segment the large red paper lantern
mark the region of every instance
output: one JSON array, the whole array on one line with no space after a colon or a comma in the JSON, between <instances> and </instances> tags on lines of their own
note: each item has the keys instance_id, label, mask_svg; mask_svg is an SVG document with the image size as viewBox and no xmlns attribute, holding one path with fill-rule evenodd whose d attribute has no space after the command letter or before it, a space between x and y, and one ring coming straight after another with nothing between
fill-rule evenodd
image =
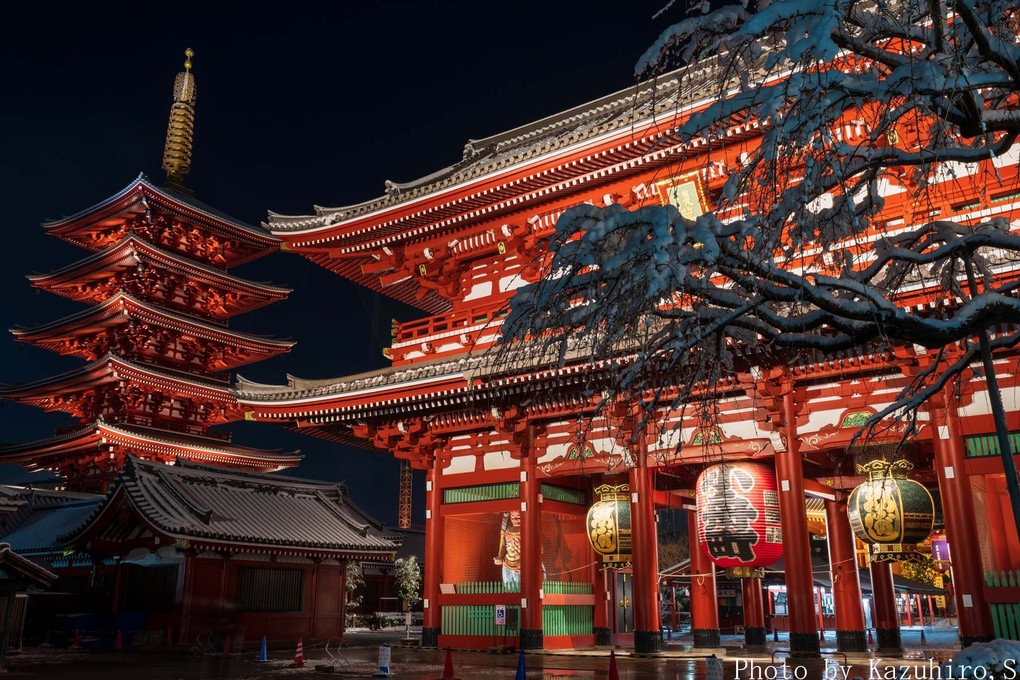
<instances>
[{"instance_id":1,"label":"large red paper lantern","mask_svg":"<svg viewBox=\"0 0 1020 680\"><path fill-rule=\"evenodd\" d=\"M772 468L760 464L745 462L716 464L703 471L697 481L696 493L698 536L703 551L714 564L725 568L744 567L764 567L772 565L783 555L782 534L776 478Z\"/></svg>"}]
</instances>

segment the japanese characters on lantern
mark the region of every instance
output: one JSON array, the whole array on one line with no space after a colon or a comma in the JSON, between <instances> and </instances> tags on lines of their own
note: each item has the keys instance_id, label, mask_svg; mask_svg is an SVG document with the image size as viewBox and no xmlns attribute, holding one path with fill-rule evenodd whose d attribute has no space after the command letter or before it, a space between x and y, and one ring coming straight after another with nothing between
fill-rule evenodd
<instances>
[{"instance_id":1,"label":"japanese characters on lantern","mask_svg":"<svg viewBox=\"0 0 1020 680\"><path fill-rule=\"evenodd\" d=\"M747 462L716 464L704 470L698 478L696 492L697 516L699 542L710 560L716 565L728 568L739 567L766 567L776 562L783 554L782 535L777 486L774 472L766 466Z\"/></svg>"}]
</instances>

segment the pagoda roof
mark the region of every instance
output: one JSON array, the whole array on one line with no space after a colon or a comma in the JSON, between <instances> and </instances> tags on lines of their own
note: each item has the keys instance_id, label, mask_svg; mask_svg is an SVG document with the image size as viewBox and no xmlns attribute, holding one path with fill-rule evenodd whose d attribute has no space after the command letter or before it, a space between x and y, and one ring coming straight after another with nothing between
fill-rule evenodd
<instances>
[{"instance_id":1,"label":"pagoda roof","mask_svg":"<svg viewBox=\"0 0 1020 680\"><path fill-rule=\"evenodd\" d=\"M13 549L28 555L51 553L62 549L63 543L58 539L70 529L78 526L91 515L102 499L101 495L93 497L31 507L19 524L3 537L4 542L9 543Z\"/></svg>"},{"instance_id":2,"label":"pagoda roof","mask_svg":"<svg viewBox=\"0 0 1020 680\"><path fill-rule=\"evenodd\" d=\"M130 234L117 243L78 261L49 273L31 275L27 277L33 286L75 299L79 296L63 290L92 280L107 278L113 271L131 268L142 262L224 289L242 292L261 301L240 308L232 313L251 310L284 298L292 291L288 288L267 283L251 281L234 276L223 270L162 249L136 234Z\"/></svg>"},{"instance_id":3,"label":"pagoda roof","mask_svg":"<svg viewBox=\"0 0 1020 680\"><path fill-rule=\"evenodd\" d=\"M155 389L166 390L175 394L188 394L196 398L232 403L236 402L226 382L213 380L127 360L114 353L109 353L99 360L57 375L31 382L0 387L0 397L20 402L42 402L51 396L109 382L124 380L141 383Z\"/></svg>"},{"instance_id":4,"label":"pagoda roof","mask_svg":"<svg viewBox=\"0 0 1020 680\"><path fill-rule=\"evenodd\" d=\"M100 419L94 423L50 438L23 443L0 446L0 462L26 466L32 469L46 468L57 465L62 458L78 456L97 450L102 445L121 446L133 451L145 452L163 458L194 460L266 471L278 470L297 465L303 457L299 452L283 452L279 450L263 450L231 444L218 439L126 424L112 424Z\"/></svg>"},{"instance_id":5,"label":"pagoda roof","mask_svg":"<svg viewBox=\"0 0 1020 680\"><path fill-rule=\"evenodd\" d=\"M16 340L31 343L41 347L59 350L59 341L64 338L84 335L112 325L127 323L129 319L136 319L164 328L205 340L219 342L251 352L250 358L227 364L222 368L227 369L255 361L287 351L294 345L294 341L253 334L230 329L225 326L168 310L139 300L124 292L120 292L101 304L51 322L30 328L16 328L11 331ZM86 348L71 353L91 359Z\"/></svg>"},{"instance_id":6,"label":"pagoda roof","mask_svg":"<svg viewBox=\"0 0 1020 680\"><path fill-rule=\"evenodd\" d=\"M223 236L237 239L258 251L240 262L253 259L268 250L276 249L279 245L279 239L261 227L253 226L227 215L183 192L167 187L157 187L142 173L137 178L120 191L99 203L66 217L44 223L43 227L47 233L84 247L91 247L89 240L77 238L76 234L81 230L100 223L122 220L126 214L143 214L149 204L153 204L182 218Z\"/></svg>"},{"instance_id":7,"label":"pagoda roof","mask_svg":"<svg viewBox=\"0 0 1020 680\"><path fill-rule=\"evenodd\" d=\"M353 553L364 559L389 560L400 544L387 538L381 524L371 521L349 503L343 485L296 479L278 475L261 475L184 462L170 466L130 457L103 500L81 526L61 538L68 543L81 543L100 532L106 520L116 523L120 508L126 505L155 531L191 547L230 547L244 551L259 552L289 551L316 554Z\"/></svg>"}]
</instances>

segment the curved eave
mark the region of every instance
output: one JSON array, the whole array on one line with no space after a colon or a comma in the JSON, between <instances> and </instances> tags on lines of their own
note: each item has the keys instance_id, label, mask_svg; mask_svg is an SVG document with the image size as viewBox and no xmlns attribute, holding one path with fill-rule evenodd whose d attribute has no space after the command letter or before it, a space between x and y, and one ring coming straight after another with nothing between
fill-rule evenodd
<instances>
[{"instance_id":1,"label":"curved eave","mask_svg":"<svg viewBox=\"0 0 1020 680\"><path fill-rule=\"evenodd\" d=\"M99 428L105 442L125 446L135 450L140 450L183 458L193 461L264 472L270 472L296 466L305 457L297 451L289 452L264 450L232 445L224 445L220 440L162 431L154 428L142 428L101 423Z\"/></svg>"},{"instance_id":2,"label":"curved eave","mask_svg":"<svg viewBox=\"0 0 1020 680\"><path fill-rule=\"evenodd\" d=\"M47 233L88 248L88 243L75 238L76 231L116 217L125 212L143 213L145 207L140 203L143 197L182 219L198 224L211 231L243 242L255 251L250 256L236 260L233 264L239 264L256 258L279 247L280 239L268 232L217 212L195 200L175 195L153 185L142 173L137 179L118 193L103 201L67 217L43 223L43 228Z\"/></svg>"},{"instance_id":3,"label":"curved eave","mask_svg":"<svg viewBox=\"0 0 1020 680\"><path fill-rule=\"evenodd\" d=\"M178 457L194 461L263 472L272 472L296 466L304 457L298 452L280 453L229 445L225 446L218 440L175 433L167 433L161 438L160 431L148 428L133 428L112 425L101 421L74 431L46 439L0 447L0 462L37 467L47 467L53 462L39 461L43 458L57 458L97 449L102 445L124 446L136 451L158 454L165 457Z\"/></svg>"},{"instance_id":4,"label":"curved eave","mask_svg":"<svg viewBox=\"0 0 1020 680\"><path fill-rule=\"evenodd\" d=\"M367 288L432 315L445 314L452 309L451 301L441 296L433 290L427 290L422 298L420 294L423 289L415 277L410 275L404 280L388 286L383 286L377 274L364 274L363 266L374 261L369 257L343 258L332 258L326 253L319 252L299 253L309 260L342 277Z\"/></svg>"},{"instance_id":5,"label":"curved eave","mask_svg":"<svg viewBox=\"0 0 1020 680\"><path fill-rule=\"evenodd\" d=\"M338 207L315 206L316 215L286 215L270 212L267 228L275 235L288 241L300 241L320 232L351 229L364 220L380 221L396 214L406 213L420 204L462 188L485 183L496 177L514 172L591 142L591 138L610 135L632 136L636 128L655 125L660 106L654 108L646 105L635 109L637 104L659 96L661 108L680 84L680 72L676 71L625 89L482 140L471 140L465 148L465 160L415 180L403 183L387 182L388 191L384 195L353 205ZM564 135L554 143L532 148L525 145L541 143L559 130ZM590 121L590 129L581 134L576 129ZM624 115L637 109L640 118ZM498 157L512 150L508 157Z\"/></svg>"},{"instance_id":6,"label":"curved eave","mask_svg":"<svg viewBox=\"0 0 1020 680\"><path fill-rule=\"evenodd\" d=\"M0 397L14 401L29 401L118 380L138 381L154 390L168 390L175 394L186 395L231 404L237 403L226 384L220 385L212 381L206 381L153 368L139 363L131 362L111 353L96 361L64 373L27 383L0 387Z\"/></svg>"},{"instance_id":7,"label":"curved eave","mask_svg":"<svg viewBox=\"0 0 1020 680\"><path fill-rule=\"evenodd\" d=\"M79 283L90 278L133 266L141 261L177 273L182 273L198 281L265 299L261 304L250 306L238 311L246 311L285 298L293 289L266 283L247 280L162 249L135 235L129 235L113 246L50 273L29 275L28 280L36 287L49 290Z\"/></svg>"},{"instance_id":8,"label":"curved eave","mask_svg":"<svg viewBox=\"0 0 1020 680\"><path fill-rule=\"evenodd\" d=\"M17 340L37 344L79 334L117 323L124 323L129 318L136 318L164 328L188 334L204 340L220 342L268 355L273 355L288 351L296 342L288 340L283 340L237 331L153 306L121 292L101 304L46 324L27 329L17 328L11 331Z\"/></svg>"}]
</instances>

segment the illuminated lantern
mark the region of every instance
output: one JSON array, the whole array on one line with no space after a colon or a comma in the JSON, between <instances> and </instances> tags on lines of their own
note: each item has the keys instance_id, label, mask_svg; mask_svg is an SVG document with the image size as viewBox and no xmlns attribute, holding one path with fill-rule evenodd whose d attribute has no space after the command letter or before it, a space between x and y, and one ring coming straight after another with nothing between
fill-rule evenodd
<instances>
[{"instance_id":1,"label":"illuminated lantern","mask_svg":"<svg viewBox=\"0 0 1020 680\"><path fill-rule=\"evenodd\" d=\"M601 498L589 508L586 520L588 538L594 550L602 556L602 569L621 569L631 566L631 537L630 488L629 484L611 485L603 484L594 490Z\"/></svg>"},{"instance_id":2,"label":"illuminated lantern","mask_svg":"<svg viewBox=\"0 0 1020 680\"><path fill-rule=\"evenodd\" d=\"M697 519L697 532L703 551L714 564L726 568L732 577L758 576L763 568L773 564L783 555L782 534L776 478L772 468L760 464L745 462L716 464L704 470L698 477L696 491Z\"/></svg>"},{"instance_id":3,"label":"illuminated lantern","mask_svg":"<svg viewBox=\"0 0 1020 680\"><path fill-rule=\"evenodd\" d=\"M875 561L909 561L923 558L916 546L931 534L934 521L934 503L928 490L921 484L905 477L914 466L906 460L891 462L879 459L857 467L858 472L868 473L868 480L852 490L848 502L848 514L852 529L859 539L870 545L871 558Z\"/></svg>"}]
</instances>

